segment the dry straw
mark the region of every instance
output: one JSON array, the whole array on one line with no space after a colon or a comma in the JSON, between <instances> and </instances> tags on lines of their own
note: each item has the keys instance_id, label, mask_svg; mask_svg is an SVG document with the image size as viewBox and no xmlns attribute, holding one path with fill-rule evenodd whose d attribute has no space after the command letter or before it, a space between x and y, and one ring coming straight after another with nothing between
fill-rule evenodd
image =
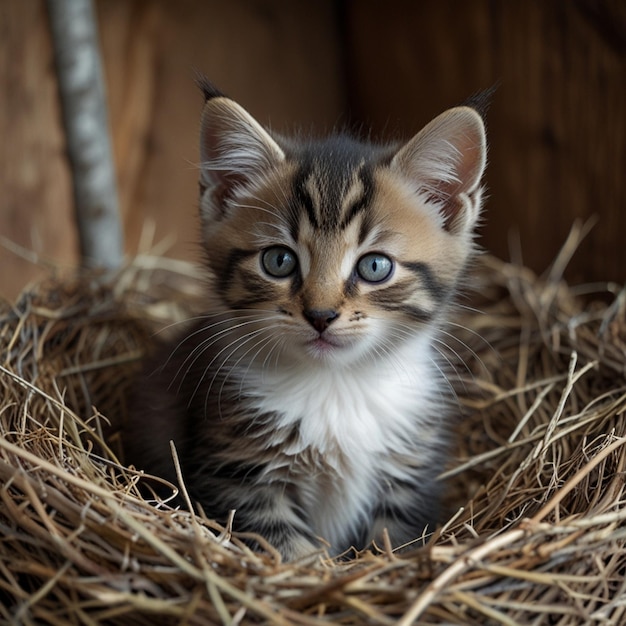
<instances>
[{"instance_id":1,"label":"dry straw","mask_svg":"<svg viewBox=\"0 0 626 626\"><path fill-rule=\"evenodd\" d=\"M450 518L428 542L398 556L386 545L338 563L320 554L299 563L283 564L274 550L253 554L238 537L201 516L146 500L136 487L141 476L117 461L115 431L124 417L126 392L153 331L194 312L197 285L190 266L142 256L112 280L58 279L27 290L17 303L0 309L0 621L29 624L414 624L617 624L626 622L626 501L623 490L626 459L626 294L614 285L589 287L605 293L597 301L562 282L561 273L581 231L577 228L548 274L540 279L527 269L485 257L479 265L480 294L452 328L459 340L448 337L448 357L464 358L455 378L461 417L452 427L459 433L457 460L447 473Z\"/></svg>"}]
</instances>

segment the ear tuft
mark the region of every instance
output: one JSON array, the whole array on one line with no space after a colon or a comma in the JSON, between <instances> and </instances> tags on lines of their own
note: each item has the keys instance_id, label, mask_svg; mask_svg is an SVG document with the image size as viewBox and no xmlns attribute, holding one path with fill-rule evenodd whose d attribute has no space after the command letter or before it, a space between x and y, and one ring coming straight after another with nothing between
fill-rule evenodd
<instances>
[{"instance_id":1,"label":"ear tuft","mask_svg":"<svg viewBox=\"0 0 626 626\"><path fill-rule=\"evenodd\" d=\"M195 81L197 86L201 90L206 101L210 100L217 97L225 97L225 94L220 91L205 75L200 72L197 72Z\"/></svg>"},{"instance_id":2,"label":"ear tuft","mask_svg":"<svg viewBox=\"0 0 626 626\"><path fill-rule=\"evenodd\" d=\"M486 164L486 140L484 124L480 115L471 107L458 107L446 111L432 121L397 152L391 163L391 168L413 184L426 203L434 205L443 217L445 226L450 231L471 229L476 223L480 209L480 183Z\"/></svg>"},{"instance_id":3,"label":"ear tuft","mask_svg":"<svg viewBox=\"0 0 626 626\"><path fill-rule=\"evenodd\" d=\"M472 108L480 115L484 123L486 123L486 118L494 95L499 86L499 83L495 83L489 88L476 92L462 102L459 106Z\"/></svg>"},{"instance_id":4,"label":"ear tuft","mask_svg":"<svg viewBox=\"0 0 626 626\"><path fill-rule=\"evenodd\" d=\"M200 162L200 202L203 221L219 219L225 215L233 198L244 189L249 189L259 182L285 158L282 149L257 121L238 104L226 97L216 94L207 99L201 119Z\"/></svg>"}]
</instances>

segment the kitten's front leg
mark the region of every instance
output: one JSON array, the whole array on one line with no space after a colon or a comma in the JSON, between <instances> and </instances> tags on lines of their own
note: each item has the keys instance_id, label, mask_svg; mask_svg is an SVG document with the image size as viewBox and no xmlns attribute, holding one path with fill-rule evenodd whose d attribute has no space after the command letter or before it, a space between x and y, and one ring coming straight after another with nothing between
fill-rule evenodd
<instances>
[{"instance_id":1,"label":"kitten's front leg","mask_svg":"<svg viewBox=\"0 0 626 626\"><path fill-rule=\"evenodd\" d=\"M439 485L434 477L420 476L420 480L405 481L390 479L386 479L381 487L379 501L374 511L374 517L370 536L381 548L383 544L383 530L387 530L392 547L397 548L426 536L434 531L438 518L440 505L439 498Z\"/></svg>"},{"instance_id":2,"label":"kitten's front leg","mask_svg":"<svg viewBox=\"0 0 626 626\"><path fill-rule=\"evenodd\" d=\"M294 500L287 495L285 485L278 483L273 483L253 486L246 495L239 499L239 505L236 511L234 521L234 530L259 534L278 550L284 560L291 561L311 554L320 549L320 542L310 529L303 514Z\"/></svg>"}]
</instances>

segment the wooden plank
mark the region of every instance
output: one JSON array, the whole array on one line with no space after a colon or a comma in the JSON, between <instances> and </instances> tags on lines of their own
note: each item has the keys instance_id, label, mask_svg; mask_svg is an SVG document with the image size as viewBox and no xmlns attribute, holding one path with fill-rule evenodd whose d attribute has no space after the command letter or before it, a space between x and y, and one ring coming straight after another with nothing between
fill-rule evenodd
<instances>
[{"instance_id":1,"label":"wooden plank","mask_svg":"<svg viewBox=\"0 0 626 626\"><path fill-rule=\"evenodd\" d=\"M24 0L20 2L0 2L0 23L2 30L0 41L0 135L2 142L0 149L0 255L0 296L13 297L28 282L43 274L36 266L7 249L6 244L20 246L36 257L52 260L63 267L77 262L77 242L70 201L71 189L65 163L64 142L59 123L60 114L58 105L51 47L44 5L40 0Z\"/></svg>"}]
</instances>

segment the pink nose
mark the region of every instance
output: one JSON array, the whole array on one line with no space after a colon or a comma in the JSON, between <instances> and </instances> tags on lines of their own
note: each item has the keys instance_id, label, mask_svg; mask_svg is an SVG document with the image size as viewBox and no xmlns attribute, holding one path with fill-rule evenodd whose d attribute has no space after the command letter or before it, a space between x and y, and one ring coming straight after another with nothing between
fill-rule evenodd
<instances>
[{"instance_id":1,"label":"pink nose","mask_svg":"<svg viewBox=\"0 0 626 626\"><path fill-rule=\"evenodd\" d=\"M321 334L326 330L331 323L339 317L339 313L332 310L307 310L302 313L306 319L313 327L316 330Z\"/></svg>"}]
</instances>

